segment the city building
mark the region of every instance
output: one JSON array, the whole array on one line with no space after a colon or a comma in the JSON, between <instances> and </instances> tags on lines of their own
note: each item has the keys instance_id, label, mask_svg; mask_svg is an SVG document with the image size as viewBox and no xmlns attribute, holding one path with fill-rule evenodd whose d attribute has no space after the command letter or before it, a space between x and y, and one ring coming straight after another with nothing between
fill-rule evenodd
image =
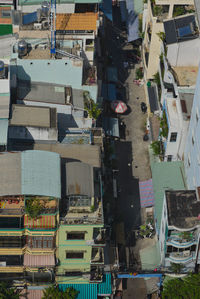
<instances>
[{"instance_id":1,"label":"city building","mask_svg":"<svg viewBox=\"0 0 200 299\"><path fill-rule=\"evenodd\" d=\"M61 197L60 164L60 159L59 154L41 151L23 151L25 152L6 153L2 153L0 160L1 170L2 168L1 176L0 199L1 203L0 216L0 262L1 260L0 274L1 278L5 277L15 279L16 276L16 283L44 283L54 281L54 274L56 263L56 232L59 221L59 201Z\"/></svg>"},{"instance_id":2,"label":"city building","mask_svg":"<svg viewBox=\"0 0 200 299\"><path fill-rule=\"evenodd\" d=\"M28 143L39 141L53 142L57 142L58 138L57 121L57 115L56 108L29 106L21 105L17 104L13 104L12 109L11 118L9 122L9 130L8 137L11 148L13 143L19 142L21 143L30 142Z\"/></svg>"},{"instance_id":3,"label":"city building","mask_svg":"<svg viewBox=\"0 0 200 299\"><path fill-rule=\"evenodd\" d=\"M7 149L8 133L8 121L9 117L10 97L10 69L9 60L5 59L0 59L0 132L1 130L0 139L0 151L4 151Z\"/></svg>"},{"instance_id":4,"label":"city building","mask_svg":"<svg viewBox=\"0 0 200 299\"><path fill-rule=\"evenodd\" d=\"M200 213L200 205L199 198L197 197L199 190L195 191L185 190L179 190L177 191L165 191L163 205L161 225L160 236L160 241L161 255L162 265L167 268L172 267L172 264L182 264L182 272L194 271L196 265L200 264L199 253L199 235L200 219L199 221Z\"/></svg>"},{"instance_id":5,"label":"city building","mask_svg":"<svg viewBox=\"0 0 200 299\"><path fill-rule=\"evenodd\" d=\"M103 277L104 257L104 252L103 247L105 246L103 209L102 194L102 185L100 169L96 168L86 163L73 161L75 162L67 162L65 165L65 175L66 179L65 188L65 193L62 197L60 216L60 225L58 233L59 243L58 255L59 263L57 274L57 280L59 284L70 283L73 279L73 283L78 283L101 282Z\"/></svg>"},{"instance_id":6,"label":"city building","mask_svg":"<svg viewBox=\"0 0 200 299\"><path fill-rule=\"evenodd\" d=\"M199 115L200 107L199 103L200 89L200 72L198 72L198 78L197 76L196 86L193 103L190 121L189 127L186 144L184 155L184 163L185 171L188 187L190 189L194 189L199 186L200 180L199 176L200 164L200 150L198 141L199 135Z\"/></svg>"}]
</instances>

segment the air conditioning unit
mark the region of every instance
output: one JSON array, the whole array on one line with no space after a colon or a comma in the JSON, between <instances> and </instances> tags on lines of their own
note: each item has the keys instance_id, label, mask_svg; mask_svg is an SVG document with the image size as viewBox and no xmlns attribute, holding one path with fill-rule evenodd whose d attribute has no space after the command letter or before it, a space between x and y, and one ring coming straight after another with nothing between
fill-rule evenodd
<instances>
[{"instance_id":1,"label":"air conditioning unit","mask_svg":"<svg viewBox=\"0 0 200 299\"><path fill-rule=\"evenodd\" d=\"M42 24L40 23L34 23L34 29L37 30L41 30L42 28Z\"/></svg>"}]
</instances>

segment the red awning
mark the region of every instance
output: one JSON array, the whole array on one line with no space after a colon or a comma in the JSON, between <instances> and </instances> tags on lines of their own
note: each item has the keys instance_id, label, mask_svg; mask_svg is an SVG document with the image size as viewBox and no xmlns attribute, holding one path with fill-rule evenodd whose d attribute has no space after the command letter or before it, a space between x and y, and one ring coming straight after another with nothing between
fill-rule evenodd
<instances>
[{"instance_id":1,"label":"red awning","mask_svg":"<svg viewBox=\"0 0 200 299\"><path fill-rule=\"evenodd\" d=\"M140 199L141 207L147 207L154 206L154 195L152 179L149 179L151 180L143 181L139 182Z\"/></svg>"},{"instance_id":2,"label":"red awning","mask_svg":"<svg viewBox=\"0 0 200 299\"><path fill-rule=\"evenodd\" d=\"M33 219L27 215L25 215L24 218L24 226L27 228L54 228L56 224L55 219L55 215L45 215L38 217L40 218L34 219Z\"/></svg>"},{"instance_id":3,"label":"red awning","mask_svg":"<svg viewBox=\"0 0 200 299\"><path fill-rule=\"evenodd\" d=\"M41 255L25 254L24 257L24 266L31 267L40 267L44 266L46 267L51 266L55 266L55 258L54 254L48 255Z\"/></svg>"}]
</instances>

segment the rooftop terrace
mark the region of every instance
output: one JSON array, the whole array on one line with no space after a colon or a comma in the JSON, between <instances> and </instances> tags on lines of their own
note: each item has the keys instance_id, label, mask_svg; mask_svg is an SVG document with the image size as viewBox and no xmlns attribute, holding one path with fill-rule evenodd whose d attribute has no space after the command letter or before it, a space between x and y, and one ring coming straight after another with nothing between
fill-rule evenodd
<instances>
[{"instance_id":1,"label":"rooftop terrace","mask_svg":"<svg viewBox=\"0 0 200 299\"><path fill-rule=\"evenodd\" d=\"M179 86L192 86L196 84L196 80L198 72L198 67L192 66L181 66L177 67L174 67L172 68L175 74L175 78Z\"/></svg>"},{"instance_id":2,"label":"rooftop terrace","mask_svg":"<svg viewBox=\"0 0 200 299\"><path fill-rule=\"evenodd\" d=\"M196 191L180 190L182 191L165 191L167 207L168 215L168 222L170 226L174 226L178 228L185 229L189 229L193 228L197 225L200 225L200 201L198 201L196 195Z\"/></svg>"}]
</instances>

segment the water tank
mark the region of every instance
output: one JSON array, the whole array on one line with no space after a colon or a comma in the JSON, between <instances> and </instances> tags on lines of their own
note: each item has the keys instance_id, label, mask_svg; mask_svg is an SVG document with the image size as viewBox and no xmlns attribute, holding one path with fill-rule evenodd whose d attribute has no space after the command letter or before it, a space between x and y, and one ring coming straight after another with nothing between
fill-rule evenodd
<instances>
[{"instance_id":1,"label":"water tank","mask_svg":"<svg viewBox=\"0 0 200 299\"><path fill-rule=\"evenodd\" d=\"M48 17L49 7L49 2L45 1L43 1L41 5L42 11L42 16L44 17Z\"/></svg>"},{"instance_id":2,"label":"water tank","mask_svg":"<svg viewBox=\"0 0 200 299\"><path fill-rule=\"evenodd\" d=\"M20 40L18 43L18 53L20 57L23 56L25 56L27 53L27 42L24 40Z\"/></svg>"},{"instance_id":3,"label":"water tank","mask_svg":"<svg viewBox=\"0 0 200 299\"><path fill-rule=\"evenodd\" d=\"M4 78L5 72L5 67L4 62L0 60L0 79Z\"/></svg>"}]
</instances>

